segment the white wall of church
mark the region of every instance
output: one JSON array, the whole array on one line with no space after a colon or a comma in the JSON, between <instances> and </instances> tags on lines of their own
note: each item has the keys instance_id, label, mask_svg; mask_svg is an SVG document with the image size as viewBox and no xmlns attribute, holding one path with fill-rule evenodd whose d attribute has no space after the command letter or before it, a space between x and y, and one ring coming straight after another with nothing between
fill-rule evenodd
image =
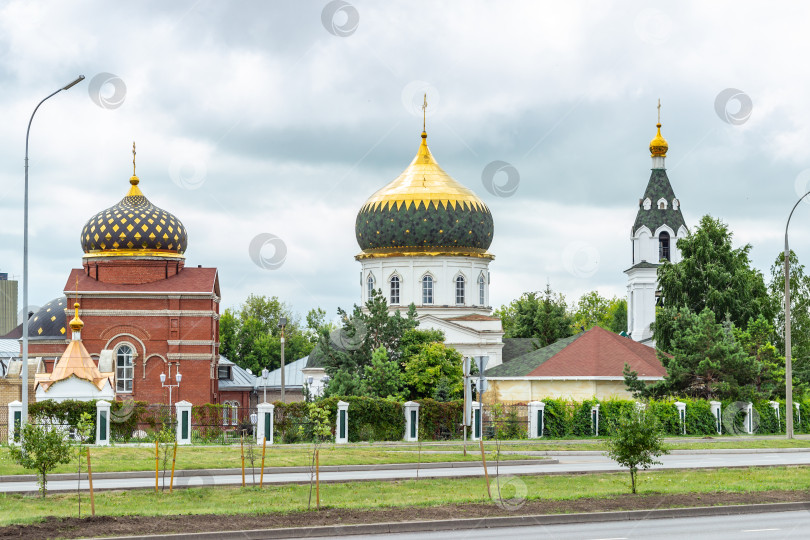
<instances>
[{"instance_id":1,"label":"white wall of church","mask_svg":"<svg viewBox=\"0 0 810 540\"><path fill-rule=\"evenodd\" d=\"M369 276L374 280L374 289L381 289L389 304L406 307L413 302L417 307L438 308L444 307L457 308L480 308L465 310L469 313L489 311L489 288L490 280L489 267L490 259L477 257L453 256L415 256L411 257L385 257L362 259L361 296L364 303L369 299ZM432 302L423 302L423 279L426 275L431 277L433 284L433 293ZM391 281L395 275L399 280L399 302L392 302L391 293ZM464 278L463 302L457 302L457 277ZM483 303L481 300L479 279L483 278Z\"/></svg>"}]
</instances>

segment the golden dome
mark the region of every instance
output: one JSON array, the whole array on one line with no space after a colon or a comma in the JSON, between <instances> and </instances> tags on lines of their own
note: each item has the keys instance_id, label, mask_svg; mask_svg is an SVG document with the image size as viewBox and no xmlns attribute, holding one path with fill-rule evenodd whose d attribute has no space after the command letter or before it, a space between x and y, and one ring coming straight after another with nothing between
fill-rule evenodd
<instances>
[{"instance_id":1,"label":"golden dome","mask_svg":"<svg viewBox=\"0 0 810 540\"><path fill-rule=\"evenodd\" d=\"M79 317L79 308L80 304L78 302L74 304L75 314L74 318L70 321L69 325L71 329L75 332L79 332L82 330L84 323Z\"/></svg>"},{"instance_id":2,"label":"golden dome","mask_svg":"<svg viewBox=\"0 0 810 540\"><path fill-rule=\"evenodd\" d=\"M656 136L652 139L649 146L652 157L665 157L668 150L668 144L666 140L662 137L660 129L661 127L661 123L656 124L657 128L657 132Z\"/></svg>"},{"instance_id":3,"label":"golden dome","mask_svg":"<svg viewBox=\"0 0 810 540\"><path fill-rule=\"evenodd\" d=\"M427 134L423 131L421 135L422 141L416 156L408 167L394 180L371 196L362 207L361 211L397 208L404 206L407 210L413 205L418 207L420 202L426 207L433 205L436 209L440 204L446 209L449 203L454 209L457 205L469 210L488 211L486 205L475 193L458 182L445 172L435 160L426 143Z\"/></svg>"}]
</instances>

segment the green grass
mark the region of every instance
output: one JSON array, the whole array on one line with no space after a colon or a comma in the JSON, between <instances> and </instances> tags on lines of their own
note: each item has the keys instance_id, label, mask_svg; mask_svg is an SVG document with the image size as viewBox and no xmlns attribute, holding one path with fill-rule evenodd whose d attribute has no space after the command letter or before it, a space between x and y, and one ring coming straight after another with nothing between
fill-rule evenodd
<instances>
[{"instance_id":1,"label":"green grass","mask_svg":"<svg viewBox=\"0 0 810 540\"><path fill-rule=\"evenodd\" d=\"M336 465L381 464L420 462L475 461L480 460L480 453L476 453L477 447L471 446L466 457L461 452L450 454L434 454L422 452L420 458L417 445L407 446L408 452L396 451L403 448L393 448L361 446L340 446L331 444L322 446L320 453L321 466ZM105 448L91 448L93 472L107 472L155 470L155 446L132 447L128 446L114 446ZM241 450L238 446L222 446L178 447L176 468L180 470L206 468L241 468ZM311 446L277 446L267 446L265 467L288 466L307 466L312 462ZM1 447L0 452L0 475L32 474L32 471L24 469L10 459L8 447ZM77 471L74 464L59 466L53 473L68 473ZM261 446L254 446L254 466L261 467ZM508 455L501 459L526 459L523 455Z\"/></svg>"},{"instance_id":2,"label":"green grass","mask_svg":"<svg viewBox=\"0 0 810 540\"><path fill-rule=\"evenodd\" d=\"M226 487L179 489L172 494L143 490L95 493L96 515L144 515L148 516L190 514L250 514L306 511L309 486L286 485L282 486L237 488ZM391 482L352 482L321 485L321 505L326 506L357 509L484 502L488 501L485 483L481 477L458 479L428 479ZM765 491L774 490L805 490L810 488L810 467L774 467L764 468L642 472L639 478L639 494L662 494ZM625 473L546 476L521 476L503 490L502 497L514 497L514 483L525 484L528 499L569 500L585 497L607 498L629 493L629 475ZM0 495L0 526L37 521L47 516L75 516L77 512L77 494L50 494L46 499L20 495ZM85 510L89 507L86 493L82 498L82 505ZM497 493L493 475L493 494Z\"/></svg>"}]
</instances>

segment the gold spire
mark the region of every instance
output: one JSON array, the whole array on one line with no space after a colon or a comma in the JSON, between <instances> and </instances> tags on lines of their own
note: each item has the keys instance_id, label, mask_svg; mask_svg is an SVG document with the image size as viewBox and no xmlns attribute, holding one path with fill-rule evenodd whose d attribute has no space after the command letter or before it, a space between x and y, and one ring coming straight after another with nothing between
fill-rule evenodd
<instances>
[{"instance_id":1,"label":"gold spire","mask_svg":"<svg viewBox=\"0 0 810 540\"><path fill-rule=\"evenodd\" d=\"M77 301L74 305L75 310L75 314L74 318L70 321L69 325L71 329L75 332L79 332L82 330L84 323L79 317L79 309L80 305Z\"/></svg>"},{"instance_id":2,"label":"gold spire","mask_svg":"<svg viewBox=\"0 0 810 540\"><path fill-rule=\"evenodd\" d=\"M144 196L138 187L139 179L136 174L136 148L135 141L133 141L132 153L133 155L133 174L129 181L130 181L131 187L127 195L128 196Z\"/></svg>"},{"instance_id":3,"label":"gold spire","mask_svg":"<svg viewBox=\"0 0 810 540\"><path fill-rule=\"evenodd\" d=\"M423 128L422 137L426 139L426 113L427 105L426 92L424 95L424 99L422 108L423 112Z\"/></svg>"},{"instance_id":4,"label":"gold spire","mask_svg":"<svg viewBox=\"0 0 810 540\"><path fill-rule=\"evenodd\" d=\"M659 98L658 103L658 123L656 124L657 130L657 134L651 141L649 147L652 157L665 157L668 150L668 144L661 134L661 125L660 118L661 104Z\"/></svg>"}]
</instances>

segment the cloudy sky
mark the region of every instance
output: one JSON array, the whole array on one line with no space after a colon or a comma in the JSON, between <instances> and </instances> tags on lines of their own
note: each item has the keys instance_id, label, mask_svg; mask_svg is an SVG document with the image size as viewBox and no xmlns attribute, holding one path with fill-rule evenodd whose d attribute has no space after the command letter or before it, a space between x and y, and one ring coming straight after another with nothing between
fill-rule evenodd
<instances>
[{"instance_id":1,"label":"cloudy sky","mask_svg":"<svg viewBox=\"0 0 810 540\"><path fill-rule=\"evenodd\" d=\"M220 1L50 2L5 1L0 8L0 213L0 272L22 275L23 163L27 120L39 100L84 73L86 81L46 102L36 115L30 141L31 305L41 305L60 294L70 269L81 264L80 230L88 217L120 200L128 188L134 139L142 190L153 203L178 215L190 232L186 264L218 267L225 308L237 305L250 293L277 295L301 314L318 305L334 316L337 306L350 307L361 295L353 221L365 198L397 176L409 164L420 142L422 93L428 92L428 143L441 166L487 202L495 219L491 299L495 307L548 282L571 301L595 288L606 296L623 295L631 256L629 233L651 169L648 144L655 132L657 99L661 98L663 133L669 142L668 173L690 227L708 212L730 224L737 244L751 243L753 263L769 277L791 206L810 186L810 68L806 27L810 5L733 2L651 4L647 2L435 2ZM794 218L792 244L801 259L810 261L810 207L801 207ZM496 176L489 192L481 173L494 160L511 164L520 176L516 192L504 194L505 172ZM251 259L250 242L260 234L261 257L277 268L262 268Z\"/></svg>"}]
</instances>

